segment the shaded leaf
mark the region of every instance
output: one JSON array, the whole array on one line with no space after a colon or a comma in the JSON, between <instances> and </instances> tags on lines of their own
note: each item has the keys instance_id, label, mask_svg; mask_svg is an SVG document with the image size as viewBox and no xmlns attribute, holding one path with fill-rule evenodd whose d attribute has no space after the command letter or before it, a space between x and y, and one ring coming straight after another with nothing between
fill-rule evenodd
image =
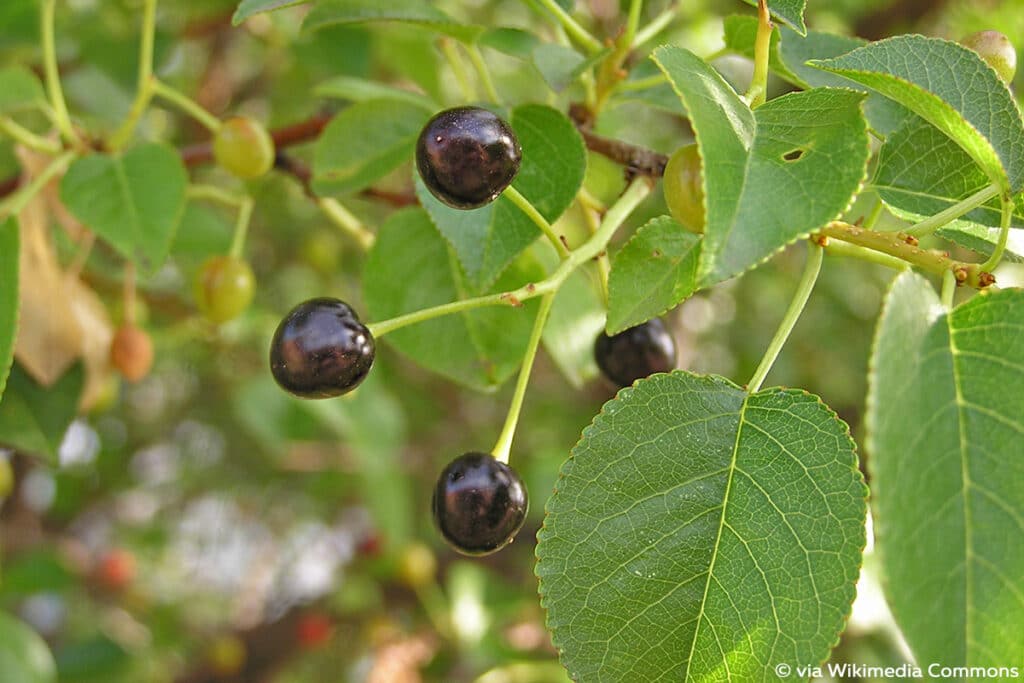
<instances>
[{"instance_id":1,"label":"shaded leaf","mask_svg":"<svg viewBox=\"0 0 1024 683\"><path fill-rule=\"evenodd\" d=\"M249 18L258 14L303 4L305 4L310 0L242 0L235 12L232 19L232 23L236 26Z\"/></svg>"},{"instance_id":2,"label":"shaded leaf","mask_svg":"<svg viewBox=\"0 0 1024 683\"><path fill-rule=\"evenodd\" d=\"M7 114L38 107L46 103L46 97L38 77L30 70L21 66L12 66L0 69L0 114Z\"/></svg>"},{"instance_id":3,"label":"shaded leaf","mask_svg":"<svg viewBox=\"0 0 1024 683\"><path fill-rule=\"evenodd\" d=\"M777 663L824 661L843 627L854 596L865 538L866 491L847 426L817 398L802 391L770 389L751 395L726 379L679 372L654 375L618 393L587 428L562 470L539 536L536 571L552 637L574 681L635 681L775 680Z\"/></svg>"},{"instance_id":4,"label":"shaded leaf","mask_svg":"<svg viewBox=\"0 0 1024 683\"><path fill-rule=\"evenodd\" d=\"M84 386L85 374L81 363L72 367L53 387L45 388L36 383L16 364L11 371L7 388L0 403L0 444L28 453L42 456L52 463L56 462L57 450L70 423L76 415L78 403Z\"/></svg>"},{"instance_id":5,"label":"shaded leaf","mask_svg":"<svg viewBox=\"0 0 1024 683\"><path fill-rule=\"evenodd\" d=\"M594 343L604 325L605 315L603 298L594 279L598 275L581 267L570 276L560 288L554 301L549 319L545 326L542 339L546 350L570 384L578 388L597 375L598 370L594 357Z\"/></svg>"},{"instance_id":6,"label":"shaded leaf","mask_svg":"<svg viewBox=\"0 0 1024 683\"><path fill-rule=\"evenodd\" d=\"M421 25L442 34L448 35L464 41L474 41L486 32L485 27L462 24L424 0L389 0L385 3L378 0L319 0L313 9L304 20L303 29L314 30L327 26L380 21L388 21Z\"/></svg>"},{"instance_id":7,"label":"shaded leaf","mask_svg":"<svg viewBox=\"0 0 1024 683\"><path fill-rule=\"evenodd\" d=\"M768 0L768 5L770 13L775 17L788 24L802 34L806 33L803 15L806 5L806 0ZM758 0L743 0L747 3L756 7L758 4Z\"/></svg>"},{"instance_id":8,"label":"shaded leaf","mask_svg":"<svg viewBox=\"0 0 1024 683\"><path fill-rule=\"evenodd\" d=\"M5 680L21 683L54 683L57 679L57 669L52 655L44 640L31 628L19 620L0 611L0 670Z\"/></svg>"},{"instance_id":9,"label":"shaded leaf","mask_svg":"<svg viewBox=\"0 0 1024 683\"><path fill-rule=\"evenodd\" d=\"M324 130L315 147L313 187L319 195L340 194L364 189L403 163L412 159L417 138L432 112L421 104L402 99L374 99L352 105L336 116Z\"/></svg>"},{"instance_id":10,"label":"shaded leaf","mask_svg":"<svg viewBox=\"0 0 1024 683\"><path fill-rule=\"evenodd\" d=\"M428 96L415 92L375 81L349 76L338 76L317 86L313 92L317 95L323 97L331 97L352 102L364 102L370 100L401 100L407 103L429 111L437 109L438 105Z\"/></svg>"},{"instance_id":11,"label":"shaded leaf","mask_svg":"<svg viewBox=\"0 0 1024 683\"><path fill-rule=\"evenodd\" d=\"M1024 545L1007 541L1024 536L1024 462L1020 457L1024 426L1024 292L1011 289L976 297L947 313L929 283L919 276L907 272L896 279L888 295L876 335L869 382L868 413L868 446L877 542L886 579L884 583L892 612L919 662L940 662L949 666L1001 666L1024 660Z\"/></svg>"},{"instance_id":12,"label":"shaded leaf","mask_svg":"<svg viewBox=\"0 0 1024 683\"><path fill-rule=\"evenodd\" d=\"M119 157L95 154L79 158L72 164L61 183L61 198L71 213L114 247L128 259L142 259L151 270L159 267L167 255L186 204L187 173L178 152L168 145L152 143L136 147Z\"/></svg>"},{"instance_id":13,"label":"shaded leaf","mask_svg":"<svg viewBox=\"0 0 1024 683\"><path fill-rule=\"evenodd\" d=\"M957 142L984 171L989 179L1003 188L1016 192L1024 188L1024 121L1011 93L995 72L973 51L950 41L916 35L906 35L875 42L834 59L811 62L813 66L842 75L863 84L896 101L923 118Z\"/></svg>"},{"instance_id":14,"label":"shaded leaf","mask_svg":"<svg viewBox=\"0 0 1024 683\"><path fill-rule=\"evenodd\" d=\"M537 302L531 301L521 308L499 306L451 315L407 327L388 334L384 340L424 367L476 390L493 390L517 371L532 327ZM378 321L464 298L465 292L462 274L448 247L431 224L427 214L422 209L408 209L395 214L383 225L367 258L364 274L365 296L370 319ZM514 267L495 285L495 291L516 288L526 281L542 279L544 273L539 270L528 273Z\"/></svg>"},{"instance_id":15,"label":"shaded leaf","mask_svg":"<svg viewBox=\"0 0 1024 683\"><path fill-rule=\"evenodd\" d=\"M696 274L702 241L700 236L692 233L667 215L654 219L639 229L621 250L614 255L609 280L609 298L606 331L611 335L647 321L664 313L678 304L694 291Z\"/></svg>"}]
</instances>

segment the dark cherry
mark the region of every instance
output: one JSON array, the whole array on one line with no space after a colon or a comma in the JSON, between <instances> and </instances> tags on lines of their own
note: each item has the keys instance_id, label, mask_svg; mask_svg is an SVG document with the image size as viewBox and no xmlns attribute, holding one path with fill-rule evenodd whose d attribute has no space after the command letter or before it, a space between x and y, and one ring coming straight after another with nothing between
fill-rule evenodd
<instances>
[{"instance_id":1,"label":"dark cherry","mask_svg":"<svg viewBox=\"0 0 1024 683\"><path fill-rule=\"evenodd\" d=\"M420 134L416 149L416 162L419 173L429 191L442 202L456 209L472 209L481 207L497 198L514 179L520 167L521 149L515 134L506 122L490 111L477 107L458 107L440 112L427 123Z\"/></svg>"},{"instance_id":2,"label":"dark cherry","mask_svg":"<svg viewBox=\"0 0 1024 683\"><path fill-rule=\"evenodd\" d=\"M478 556L496 552L511 542L524 523L528 508L527 491L519 475L509 466L496 460L492 455L478 452L467 452L449 463L439 477L433 493L432 506L434 519L445 540L456 550L463 554Z\"/></svg>"},{"instance_id":3,"label":"dark cherry","mask_svg":"<svg viewBox=\"0 0 1024 683\"><path fill-rule=\"evenodd\" d=\"M674 340L661 319L653 319L645 323L628 329L610 337L602 331L596 339L594 349L595 359L599 368L608 379L622 387L629 386L639 379L654 373L671 371L675 367L676 349Z\"/></svg>"},{"instance_id":4,"label":"dark cherry","mask_svg":"<svg viewBox=\"0 0 1024 683\"><path fill-rule=\"evenodd\" d=\"M270 349L270 362L272 374L279 385L287 391L302 398L329 398L344 394L352 390L362 382L369 372L375 357L375 345L373 337L348 304L334 298L315 298L299 304L286 315L276 330Z\"/></svg>"}]
</instances>

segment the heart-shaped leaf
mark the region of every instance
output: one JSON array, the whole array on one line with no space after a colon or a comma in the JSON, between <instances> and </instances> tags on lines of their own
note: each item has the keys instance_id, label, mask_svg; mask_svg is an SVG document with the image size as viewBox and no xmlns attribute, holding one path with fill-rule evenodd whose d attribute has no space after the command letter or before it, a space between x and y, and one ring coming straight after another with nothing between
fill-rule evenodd
<instances>
[{"instance_id":1,"label":"heart-shaped leaf","mask_svg":"<svg viewBox=\"0 0 1024 683\"><path fill-rule=\"evenodd\" d=\"M186 204L187 173L178 152L168 145L152 143L135 147L122 156L94 154L77 159L68 170L61 183L61 199L75 217L97 233L128 259L142 259L151 270L159 267L165 259Z\"/></svg>"},{"instance_id":2,"label":"heart-shaped leaf","mask_svg":"<svg viewBox=\"0 0 1024 683\"><path fill-rule=\"evenodd\" d=\"M696 55L682 48L667 46L655 50L654 57L687 107L703 161L706 216L705 233L695 282L700 288L728 279L758 264L789 243L836 218L846 210L866 176L869 147L866 125L861 107L865 94L843 89L820 88L776 98L751 111L720 75Z\"/></svg>"},{"instance_id":3,"label":"heart-shaped leaf","mask_svg":"<svg viewBox=\"0 0 1024 683\"><path fill-rule=\"evenodd\" d=\"M782 662L822 663L843 628L853 600L865 539L866 491L847 426L817 398L802 391L770 389L750 395L727 379L676 372L642 379L605 405L564 465L538 538L536 573L553 640L572 679L587 681L647 681L776 680L775 667Z\"/></svg>"},{"instance_id":4,"label":"heart-shaped leaf","mask_svg":"<svg viewBox=\"0 0 1024 683\"><path fill-rule=\"evenodd\" d=\"M983 170L989 179L1005 190L1020 191L1024 186L1024 124L1020 110L1006 84L1001 81L995 71L972 50L950 41L916 35L904 35L872 43L837 58L812 62L813 66L836 73L863 84L896 101L926 120L958 143Z\"/></svg>"},{"instance_id":5,"label":"heart-shaped leaf","mask_svg":"<svg viewBox=\"0 0 1024 683\"><path fill-rule=\"evenodd\" d=\"M929 283L919 276L907 272L897 278L888 295L876 335L869 382L867 444L878 542L889 605L918 662L941 662L946 666L997 667L1024 661L1024 543L1024 463L1021 459L1024 419L1024 291L1008 290L977 297L947 313Z\"/></svg>"}]
</instances>

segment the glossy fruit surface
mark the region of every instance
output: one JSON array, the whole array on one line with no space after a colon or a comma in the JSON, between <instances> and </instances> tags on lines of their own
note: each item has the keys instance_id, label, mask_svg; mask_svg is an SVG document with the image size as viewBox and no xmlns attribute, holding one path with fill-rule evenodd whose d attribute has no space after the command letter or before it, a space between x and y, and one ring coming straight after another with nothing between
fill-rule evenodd
<instances>
[{"instance_id":1,"label":"glossy fruit surface","mask_svg":"<svg viewBox=\"0 0 1024 683\"><path fill-rule=\"evenodd\" d=\"M696 144L690 144L677 149L670 158L665 170L663 181L663 190L668 207L672 217L689 230L695 233L703 233L705 222L704 195L702 171L702 161Z\"/></svg>"},{"instance_id":2,"label":"glossy fruit surface","mask_svg":"<svg viewBox=\"0 0 1024 683\"><path fill-rule=\"evenodd\" d=\"M367 376L374 360L375 344L372 335L346 303L333 298L315 298L299 304L286 315L276 330L270 349L270 363L273 376L282 389L302 398L328 398L342 395L356 388Z\"/></svg>"},{"instance_id":3,"label":"glossy fruit surface","mask_svg":"<svg viewBox=\"0 0 1024 683\"><path fill-rule=\"evenodd\" d=\"M224 121L215 136L213 143L214 158L219 165L233 175L242 179L255 179L267 173L273 167L275 156L275 148L271 136L263 125L249 117L234 117Z\"/></svg>"},{"instance_id":4,"label":"glossy fruit surface","mask_svg":"<svg viewBox=\"0 0 1024 683\"><path fill-rule=\"evenodd\" d=\"M630 386L638 379L660 372L668 372L675 368L676 348L674 340L661 319L653 319L610 337L602 331L595 341L594 353L597 364L605 376L614 383L622 387Z\"/></svg>"},{"instance_id":5,"label":"glossy fruit surface","mask_svg":"<svg viewBox=\"0 0 1024 683\"><path fill-rule=\"evenodd\" d=\"M445 540L456 550L466 555L485 555L495 552L511 542L524 523L528 508L527 491L519 475L509 466L498 461L490 453L468 452L449 463L439 477L433 493L432 506L434 519Z\"/></svg>"},{"instance_id":6,"label":"glossy fruit surface","mask_svg":"<svg viewBox=\"0 0 1024 683\"><path fill-rule=\"evenodd\" d=\"M1002 80L1008 83L1012 81L1016 73L1017 59L1016 51L1008 37L999 31L991 30L976 32L960 41L964 46L975 51L995 70Z\"/></svg>"},{"instance_id":7,"label":"glossy fruit surface","mask_svg":"<svg viewBox=\"0 0 1024 683\"><path fill-rule=\"evenodd\" d=\"M255 289L255 278L251 268L246 261L228 256L216 256L209 259L200 270L195 283L195 298L200 312L212 323L221 324L237 317L248 308L252 301Z\"/></svg>"},{"instance_id":8,"label":"glossy fruit surface","mask_svg":"<svg viewBox=\"0 0 1024 683\"><path fill-rule=\"evenodd\" d=\"M129 325L125 325L117 330L112 342L110 354L111 363L129 382L136 382L148 375L152 367L154 359L154 350L151 338L145 331L137 327Z\"/></svg>"},{"instance_id":9,"label":"glossy fruit surface","mask_svg":"<svg viewBox=\"0 0 1024 683\"><path fill-rule=\"evenodd\" d=\"M520 167L521 149L515 134L505 121L490 111L476 107L458 107L440 112L429 121L420 134L416 148L416 162L419 173L429 191L442 202L456 209L471 209L483 206L497 198L514 179Z\"/></svg>"}]
</instances>

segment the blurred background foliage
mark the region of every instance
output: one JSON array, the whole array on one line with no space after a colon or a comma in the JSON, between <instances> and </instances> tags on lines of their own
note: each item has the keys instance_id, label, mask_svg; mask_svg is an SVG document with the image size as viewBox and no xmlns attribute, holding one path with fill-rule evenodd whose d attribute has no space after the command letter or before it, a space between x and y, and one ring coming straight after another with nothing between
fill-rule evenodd
<instances>
[{"instance_id":1,"label":"blurred background foliage","mask_svg":"<svg viewBox=\"0 0 1024 683\"><path fill-rule=\"evenodd\" d=\"M0 508L0 606L42 634L56 656L60 681L467 681L523 683L566 680L543 626L532 569L533 539L561 462L613 389L595 378L573 387L545 355L537 365L512 455L533 496L527 526L508 550L476 562L460 558L441 544L428 515L431 487L441 466L463 451L489 449L501 426L511 386L491 395L473 393L428 373L380 344L374 374L352 397L314 404L292 400L272 384L265 360L269 337L280 316L300 299L327 294L359 303L363 255L321 213L292 176L276 172L251 187L258 203L247 251L259 281L255 305L241 320L214 329L195 315L190 284L204 257L224 251L231 239L231 215L192 204L166 268L142 282L144 321L158 348L155 371L137 386L111 381L100 403L71 423L52 466L26 455L0 450L14 477ZM314 96L317 86L340 74L392 83L451 104L460 100L452 75L428 31L394 24L300 32L301 8L263 15L232 29L233 0L164 0L158 14L157 73L220 116L244 112L276 128L345 108L345 101ZM881 296L892 273L858 263L829 259L814 297L768 381L819 393L861 437L867 356ZM680 367L743 381L752 373L791 296L803 261L796 249L745 276L697 295L668 316L681 347ZM78 117L95 131L111 131L126 114L135 90L139 3L128 0L66 0L58 14L58 51L67 94ZM1020 1L811 0L808 26L871 38L911 31L953 38L993 26L1024 44L1024 7ZM905 657L874 582L871 556L849 631L834 655L850 662L899 664ZM691 137L679 116L639 101L620 103L597 121L598 132L668 154ZM677 19L662 37L706 56L721 49L722 17L752 10L740 1L697 0L680 3ZM0 5L0 64L39 65L36 0L5 0ZM526 3L507 0L437 1L456 18L550 34L551 28ZM513 103L540 99L535 71L490 50L486 54L501 93ZM95 249L83 271L84 282L101 294L117 321L121 265L109 250ZM173 112L156 108L145 118L140 135L186 146L205 141L205 131ZM613 35L622 21L626 1L578 0L578 7L599 35ZM611 199L622 187L622 169L593 154L586 185L598 198ZM372 198L352 197L348 205L370 225L379 225L394 207ZM400 197L410 194L410 167L406 165L377 186ZM744 88L750 63L725 56L715 65ZM0 141L0 179L16 175L19 167L10 143ZM225 185L235 182L213 167L200 167L193 179ZM666 212L659 195L643 207L631 225ZM59 244L64 263L73 259L75 245L65 237ZM551 102L562 108L578 94L571 90ZM307 145L288 150L299 160L312 156ZM652 17L668 3L653 1L645 11Z\"/></svg>"}]
</instances>

